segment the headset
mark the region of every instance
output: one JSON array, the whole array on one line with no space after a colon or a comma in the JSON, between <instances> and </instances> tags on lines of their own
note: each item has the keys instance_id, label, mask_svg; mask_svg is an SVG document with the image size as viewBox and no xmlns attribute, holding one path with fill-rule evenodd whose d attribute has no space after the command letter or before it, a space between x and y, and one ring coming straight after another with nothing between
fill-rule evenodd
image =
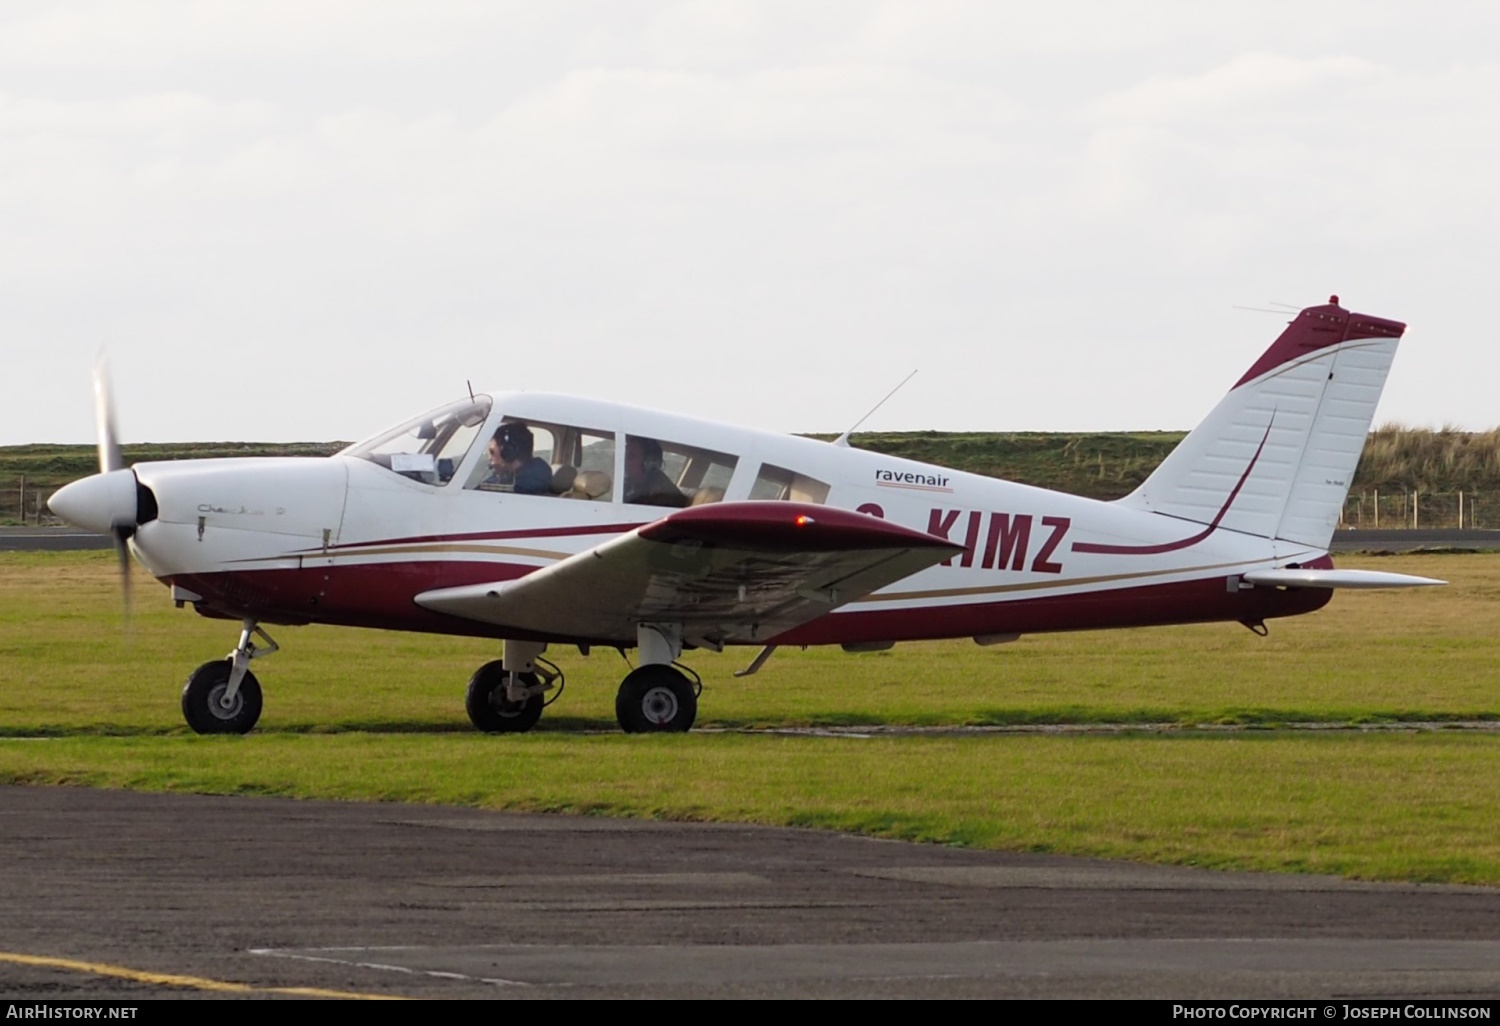
<instances>
[{"instance_id":1,"label":"headset","mask_svg":"<svg viewBox=\"0 0 1500 1026\"><path fill-rule=\"evenodd\" d=\"M502 462L511 463L524 458L529 458L534 450L534 437L529 429L521 422L510 422L501 425L494 438L500 445L499 453Z\"/></svg>"}]
</instances>

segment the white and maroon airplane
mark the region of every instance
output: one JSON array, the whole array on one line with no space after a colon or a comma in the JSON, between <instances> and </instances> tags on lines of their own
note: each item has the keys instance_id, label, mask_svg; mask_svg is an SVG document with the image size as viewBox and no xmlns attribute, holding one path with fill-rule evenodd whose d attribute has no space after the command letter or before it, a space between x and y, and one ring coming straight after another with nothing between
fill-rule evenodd
<instances>
[{"instance_id":1,"label":"white and maroon airplane","mask_svg":"<svg viewBox=\"0 0 1500 1026\"><path fill-rule=\"evenodd\" d=\"M480 731L528 731L564 682L561 670L541 656L549 645L636 647L638 665L619 685L616 716L625 731L686 731L695 720L700 681L679 659L686 648L761 647L743 674L756 672L777 646L838 644L849 650L879 649L906 640L968 637L987 645L1035 632L1235 620L1263 634L1265 620L1317 610L1338 587L1393 587L1444 583L1405 575L1333 568L1328 548L1404 324L1348 311L1331 302L1304 310L1135 493L1102 502L848 448L606 402L534 393L469 396L325 458L254 458L148 463L122 468L103 374L98 375L101 473L66 486L48 504L63 520L115 536L184 606L243 625L234 651L193 671L181 696L185 719L199 733L248 732L261 714L262 693L249 661L277 649L261 625L320 623L502 638L503 658L479 667L467 686L467 713Z\"/></svg>"}]
</instances>

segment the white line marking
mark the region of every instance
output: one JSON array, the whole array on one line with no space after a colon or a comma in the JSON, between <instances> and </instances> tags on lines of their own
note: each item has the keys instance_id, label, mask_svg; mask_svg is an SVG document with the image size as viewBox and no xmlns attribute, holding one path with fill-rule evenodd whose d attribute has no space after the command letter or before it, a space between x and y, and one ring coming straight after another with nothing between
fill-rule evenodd
<instances>
[{"instance_id":1,"label":"white line marking","mask_svg":"<svg viewBox=\"0 0 1500 1026\"><path fill-rule=\"evenodd\" d=\"M383 963L358 961L288 952L272 949L250 949L249 954L319 963L332 964L361 968L481 983L499 986L513 986L526 987L531 985L523 981L495 978L475 977L457 973L429 970L421 970L408 967ZM312 950L333 951L370 951L421 950L420 948L405 946L394 946L382 948L325 948Z\"/></svg>"}]
</instances>

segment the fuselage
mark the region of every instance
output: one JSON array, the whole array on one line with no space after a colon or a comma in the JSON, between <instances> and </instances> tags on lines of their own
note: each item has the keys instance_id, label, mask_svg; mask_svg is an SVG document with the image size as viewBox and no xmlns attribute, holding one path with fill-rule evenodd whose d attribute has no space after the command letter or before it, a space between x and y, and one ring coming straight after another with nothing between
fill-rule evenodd
<instances>
[{"instance_id":1,"label":"fuselage","mask_svg":"<svg viewBox=\"0 0 1500 1026\"><path fill-rule=\"evenodd\" d=\"M855 510L962 544L963 553L770 640L780 644L875 644L924 638L971 637L992 641L1030 632L1227 620L1256 621L1313 610L1327 601L1329 591L1242 587L1239 575L1278 566L1330 566L1325 550L822 442L573 397L522 392L479 399L327 458L215 460L136 464L135 477L151 494L155 515L136 527L130 546L147 569L206 615L273 623L321 623L546 641L634 644L634 638L581 638L521 632L424 610L412 599L434 589L515 579L669 514L658 495L644 501L629 491L642 440L656 444L657 476L672 480L672 504L791 499ZM504 421L527 424L539 457L554 468L556 487L529 495L498 481L488 443Z\"/></svg>"}]
</instances>

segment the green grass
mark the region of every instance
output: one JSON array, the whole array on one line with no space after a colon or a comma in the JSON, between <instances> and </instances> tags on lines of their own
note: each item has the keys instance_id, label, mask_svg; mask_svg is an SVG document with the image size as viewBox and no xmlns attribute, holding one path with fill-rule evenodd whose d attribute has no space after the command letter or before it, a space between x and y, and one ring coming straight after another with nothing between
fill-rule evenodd
<instances>
[{"instance_id":1,"label":"green grass","mask_svg":"<svg viewBox=\"0 0 1500 1026\"><path fill-rule=\"evenodd\" d=\"M569 674L568 690L531 736L487 737L470 732L461 704L464 680L498 645L472 640L322 628L272 629L285 650L255 666L267 693L262 727L246 738L197 738L182 725L176 696L190 668L229 649L236 625L172 609L160 587L139 578L136 615L124 631L108 554L0 554L0 782L470 804L492 808L813 826L942 843L1128 858L1181 864L1500 884L1500 735L1460 731L1303 733L1273 729L1292 720L1371 721L1500 719L1500 555L1384 557L1381 568L1451 579L1450 589L1341 594L1321 613L1272 623L1268 639L1231 624L1032 637L990 650L959 642L903 645L888 653L779 652L755 678L734 680L751 653L693 654L689 661L705 677L701 726L1135 722L1143 729L1117 736L911 735L859 738L696 732L683 738L615 734L612 698L624 665L615 653L550 652ZM1229 734L1145 729L1158 723L1248 723L1264 729Z\"/></svg>"},{"instance_id":2,"label":"green grass","mask_svg":"<svg viewBox=\"0 0 1500 1026\"><path fill-rule=\"evenodd\" d=\"M1390 736L1257 734L1230 736L824 738L706 734L671 737L604 735L349 734L324 736L267 733L241 738L149 737L0 741L0 781L175 791L463 804L500 809L831 828L893 838L1019 851L1066 853L1210 867L1334 873L1364 878L1500 883L1500 834L1495 825L1496 745L1492 737L1432 733Z\"/></svg>"},{"instance_id":3,"label":"green grass","mask_svg":"<svg viewBox=\"0 0 1500 1026\"><path fill-rule=\"evenodd\" d=\"M723 727L858 724L982 724L1084 722L1273 724L1304 720L1488 719L1500 715L1500 555L1366 557L1364 565L1451 579L1450 588L1338 594L1328 608L1310 616L1273 621L1266 639L1233 624L1038 636L987 649L965 642L914 643L883 653L848 654L833 649L782 650L754 677L736 681L731 671L747 664L754 650L690 654L689 662L706 680L699 724ZM237 626L172 608L160 586L138 572L136 612L126 632L110 553L0 553L0 735L183 731L175 695L189 669L232 648ZM467 730L461 691L472 669L499 654L497 642L312 626L270 629L285 651L254 665L267 693L263 730L296 732ZM614 728L613 693L626 665L613 650L597 650L587 659L567 647L549 653L569 675L567 695L543 718L541 729Z\"/></svg>"}]
</instances>

